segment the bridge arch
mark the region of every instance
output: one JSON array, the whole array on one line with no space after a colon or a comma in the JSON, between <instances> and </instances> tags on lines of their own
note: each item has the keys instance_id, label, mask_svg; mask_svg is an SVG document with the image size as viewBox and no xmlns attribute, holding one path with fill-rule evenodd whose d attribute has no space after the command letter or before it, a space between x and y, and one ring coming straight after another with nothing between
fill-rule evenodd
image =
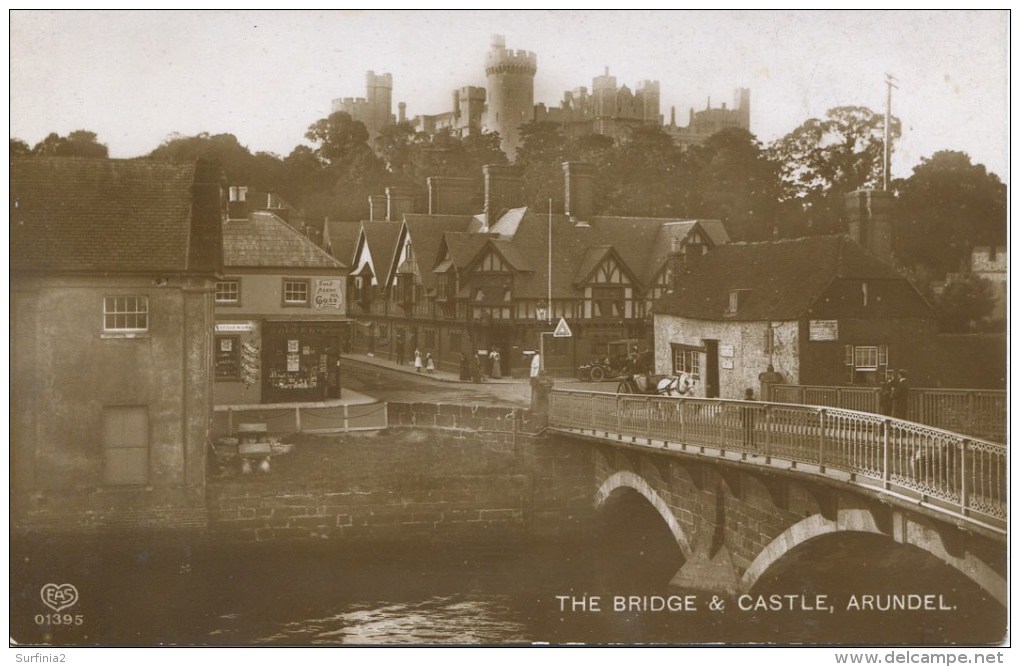
<instances>
[{"instance_id":1,"label":"bridge arch","mask_svg":"<svg viewBox=\"0 0 1020 667\"><path fill-rule=\"evenodd\" d=\"M855 532L885 535L878 527L871 512L863 509L840 509L835 521L826 518L820 514L809 516L790 527L770 542L749 565L741 578L741 589L749 592L764 573L797 546L823 536L841 532ZM891 537L895 542L917 547L929 553L960 572L979 586L1006 608L1007 605L1007 588L1005 578L980 559L968 552L961 556L955 556L947 552L937 532L929 527L909 521L908 527Z\"/></svg>"},{"instance_id":2,"label":"bridge arch","mask_svg":"<svg viewBox=\"0 0 1020 667\"><path fill-rule=\"evenodd\" d=\"M595 495L594 504L596 509L600 508L614 491L621 488L627 488L637 492L647 500L656 510L668 527L685 559L690 558L692 551L688 537L679 523L670 507L648 482L638 474L628 471L619 471L609 476L600 486Z\"/></svg>"}]
</instances>

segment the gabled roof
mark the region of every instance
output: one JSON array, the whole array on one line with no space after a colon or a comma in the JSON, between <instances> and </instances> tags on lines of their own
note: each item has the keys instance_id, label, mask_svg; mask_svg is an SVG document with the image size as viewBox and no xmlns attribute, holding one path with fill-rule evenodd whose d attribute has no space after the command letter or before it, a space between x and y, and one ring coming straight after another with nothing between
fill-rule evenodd
<instances>
[{"instance_id":1,"label":"gabled roof","mask_svg":"<svg viewBox=\"0 0 1020 667\"><path fill-rule=\"evenodd\" d=\"M480 233L469 233L447 232L443 238L453 264L460 271L470 264L481 249L495 235Z\"/></svg>"},{"instance_id":2,"label":"gabled roof","mask_svg":"<svg viewBox=\"0 0 1020 667\"><path fill-rule=\"evenodd\" d=\"M346 264L353 264L357 242L363 222L357 221L340 221L326 219L323 228L323 243L325 247L329 248L332 255Z\"/></svg>"},{"instance_id":3,"label":"gabled roof","mask_svg":"<svg viewBox=\"0 0 1020 667\"><path fill-rule=\"evenodd\" d=\"M472 215L439 215L405 214L403 223L410 238L415 259L418 266L421 283L427 290L435 285L435 276L430 269L437 256L444 232L463 232L468 228L472 220Z\"/></svg>"},{"instance_id":4,"label":"gabled roof","mask_svg":"<svg viewBox=\"0 0 1020 667\"><path fill-rule=\"evenodd\" d=\"M684 220L680 221L667 222L660 226L659 233L643 266L636 268L644 284L648 285L653 282L657 273L665 266L670 254L673 250L674 240L681 242L688 238L695 230L701 230L714 248L729 242L729 236L722 222L717 220Z\"/></svg>"},{"instance_id":5,"label":"gabled roof","mask_svg":"<svg viewBox=\"0 0 1020 667\"><path fill-rule=\"evenodd\" d=\"M209 272L219 268L219 186L207 178L211 201L196 205L196 164L178 165L136 160L32 157L10 160L10 260L11 270L133 272L178 272L200 269L196 253L207 255L202 263Z\"/></svg>"},{"instance_id":6,"label":"gabled roof","mask_svg":"<svg viewBox=\"0 0 1020 667\"><path fill-rule=\"evenodd\" d=\"M390 275L396 256L396 245L402 226L401 222L392 222L373 221L363 223L362 234L373 262L373 273L380 281Z\"/></svg>"},{"instance_id":7,"label":"gabled roof","mask_svg":"<svg viewBox=\"0 0 1020 667\"><path fill-rule=\"evenodd\" d=\"M752 243L726 243L700 257L689 259L678 290L665 293L655 304L653 312L694 319L754 321L767 320L794 320L802 318L835 278L847 278L906 281L892 267L882 262L845 236L817 236L804 238ZM727 314L731 290L750 290L743 294L737 312Z\"/></svg>"},{"instance_id":8,"label":"gabled roof","mask_svg":"<svg viewBox=\"0 0 1020 667\"><path fill-rule=\"evenodd\" d=\"M261 211L250 212L248 219L229 220L223 224L224 254L224 266L233 268L252 267L346 269L347 265L328 254L309 239L272 213Z\"/></svg>"},{"instance_id":9,"label":"gabled roof","mask_svg":"<svg viewBox=\"0 0 1020 667\"><path fill-rule=\"evenodd\" d=\"M515 271L532 271L532 264L526 257L521 254L511 240L499 238L494 238L489 242Z\"/></svg>"}]
</instances>

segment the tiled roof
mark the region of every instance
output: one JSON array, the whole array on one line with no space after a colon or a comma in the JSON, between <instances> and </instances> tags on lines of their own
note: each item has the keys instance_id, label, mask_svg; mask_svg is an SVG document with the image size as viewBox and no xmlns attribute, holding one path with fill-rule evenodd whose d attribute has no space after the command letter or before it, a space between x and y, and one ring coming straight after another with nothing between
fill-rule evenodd
<instances>
[{"instance_id":1,"label":"tiled roof","mask_svg":"<svg viewBox=\"0 0 1020 667\"><path fill-rule=\"evenodd\" d=\"M12 270L132 272L171 272L188 270L192 221L193 188L195 181L195 165L170 165L138 160L121 160L34 157L11 160L10 167L10 260Z\"/></svg>"},{"instance_id":2,"label":"tiled roof","mask_svg":"<svg viewBox=\"0 0 1020 667\"><path fill-rule=\"evenodd\" d=\"M323 228L323 244L331 249L331 254L338 259L346 264L353 264L357 242L363 222L357 221L338 221L326 219Z\"/></svg>"},{"instance_id":3,"label":"tiled roof","mask_svg":"<svg viewBox=\"0 0 1020 667\"><path fill-rule=\"evenodd\" d=\"M457 270L464 269L474 258L481 249L495 235L480 233L464 233L448 232L444 234L444 239L452 261Z\"/></svg>"},{"instance_id":4,"label":"tiled roof","mask_svg":"<svg viewBox=\"0 0 1020 667\"><path fill-rule=\"evenodd\" d=\"M472 220L472 215L432 215L404 214L404 224L410 237L414 255L419 267L419 276L423 285L427 290L435 285L435 277L431 270L431 264L435 261L443 236L445 232L463 232L468 228Z\"/></svg>"},{"instance_id":5,"label":"tiled roof","mask_svg":"<svg viewBox=\"0 0 1020 667\"><path fill-rule=\"evenodd\" d=\"M396 257L396 244L403 224L399 222L372 221L363 223L363 235L373 262L373 270L374 274L380 282L390 275Z\"/></svg>"},{"instance_id":6,"label":"tiled roof","mask_svg":"<svg viewBox=\"0 0 1020 667\"><path fill-rule=\"evenodd\" d=\"M348 265L334 258L282 220L269 212L256 211L250 213L248 220L229 220L223 224L224 266L236 268L243 267L305 268L345 269Z\"/></svg>"},{"instance_id":7,"label":"tiled roof","mask_svg":"<svg viewBox=\"0 0 1020 667\"><path fill-rule=\"evenodd\" d=\"M765 242L724 244L700 257L690 259L678 290L667 292L653 306L656 313L708 320L792 320L802 318L835 278L851 278L906 281L892 267L880 261L845 236L817 236L804 238ZM745 290L736 313L727 313L730 290Z\"/></svg>"}]
</instances>

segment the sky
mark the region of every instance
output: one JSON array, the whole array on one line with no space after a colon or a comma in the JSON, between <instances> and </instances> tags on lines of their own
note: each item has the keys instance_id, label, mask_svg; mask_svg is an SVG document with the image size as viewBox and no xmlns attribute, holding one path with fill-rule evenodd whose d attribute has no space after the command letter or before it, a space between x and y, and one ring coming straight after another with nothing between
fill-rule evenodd
<instances>
[{"instance_id":1,"label":"sky","mask_svg":"<svg viewBox=\"0 0 1020 667\"><path fill-rule=\"evenodd\" d=\"M669 122L670 106L676 106L678 124L687 124L688 108L732 103L735 87L751 88L751 131L766 145L833 107L858 104L883 112L886 100L885 73L897 77L891 108L904 127L892 161L893 177L909 176L912 168L938 150L961 150L1008 182L1009 119L1008 18L1007 11L929 11L891 12L867 9L854 11L422 11L400 10L334 11L53 11L15 10L10 13L10 135L33 145L51 132L93 130L115 158L145 155L172 134L233 133L248 149L285 155L302 142L308 126L329 114L332 98L365 96L365 71L393 73L393 107L405 100L409 116L449 111L454 88L485 84L484 59L493 33L505 34L507 48L536 52L535 101L555 106L565 90L587 85L606 68L632 90L645 78L660 81L661 112Z\"/></svg>"}]
</instances>

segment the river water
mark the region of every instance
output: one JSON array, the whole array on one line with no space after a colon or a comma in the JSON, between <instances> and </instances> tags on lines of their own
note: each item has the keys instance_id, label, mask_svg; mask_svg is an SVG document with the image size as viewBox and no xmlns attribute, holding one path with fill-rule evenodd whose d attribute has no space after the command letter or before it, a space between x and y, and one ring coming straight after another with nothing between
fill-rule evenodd
<instances>
[{"instance_id":1,"label":"river water","mask_svg":"<svg viewBox=\"0 0 1020 667\"><path fill-rule=\"evenodd\" d=\"M1003 641L1006 611L949 568L915 553L906 558L870 543L830 543L823 559L807 551L801 561L767 578L749 600L720 595L721 608L711 609L712 596L668 587L675 554L604 550L594 543L358 547L329 544L237 546L197 545L184 538L170 541L88 542L65 540L12 544L10 636L18 643L115 646L196 645L511 645L547 643L699 645L721 643L900 645L991 644ZM892 592L938 596L945 610L861 611L845 609L850 596ZM820 592L829 596L831 610L805 609L799 597L794 609L740 610L765 594L806 593L814 607ZM78 600L55 617L39 599L45 584L73 584ZM614 597L632 598L633 610L614 609ZM672 603L675 610L654 610L664 599Z\"/></svg>"}]
</instances>

